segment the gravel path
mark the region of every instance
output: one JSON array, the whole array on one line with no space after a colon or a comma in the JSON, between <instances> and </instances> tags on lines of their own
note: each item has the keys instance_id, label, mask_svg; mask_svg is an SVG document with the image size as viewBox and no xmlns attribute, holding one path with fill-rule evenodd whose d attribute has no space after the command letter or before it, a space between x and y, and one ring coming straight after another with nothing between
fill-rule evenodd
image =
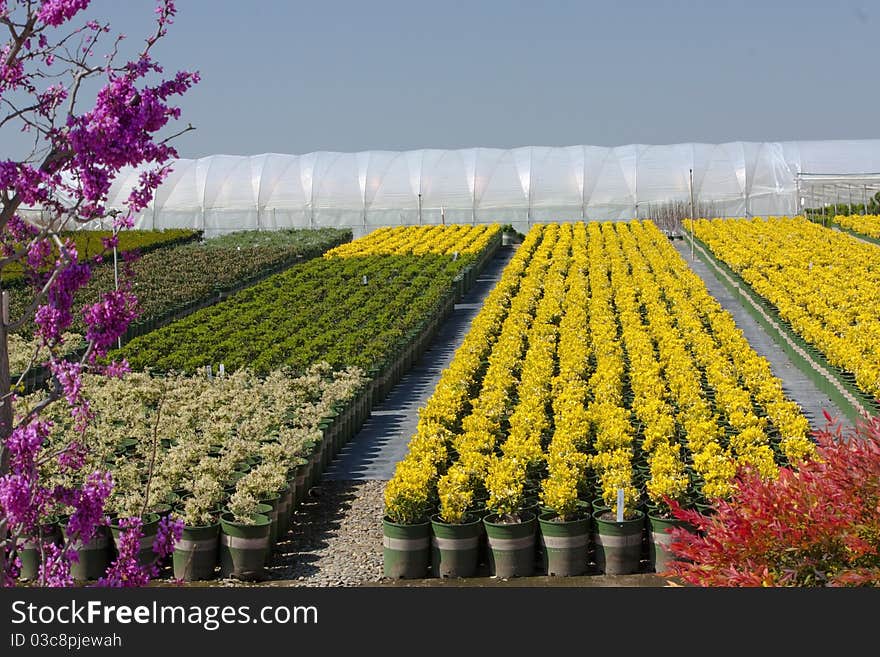
<instances>
[{"instance_id":1,"label":"gravel path","mask_svg":"<svg viewBox=\"0 0 880 657\"><path fill-rule=\"evenodd\" d=\"M382 521L384 481L337 481L325 480L311 490L309 498L303 502L293 514L292 527L285 540L279 541L271 564L267 569L270 580L284 580L282 585L323 586L353 586L383 578L382 542Z\"/></svg>"}]
</instances>

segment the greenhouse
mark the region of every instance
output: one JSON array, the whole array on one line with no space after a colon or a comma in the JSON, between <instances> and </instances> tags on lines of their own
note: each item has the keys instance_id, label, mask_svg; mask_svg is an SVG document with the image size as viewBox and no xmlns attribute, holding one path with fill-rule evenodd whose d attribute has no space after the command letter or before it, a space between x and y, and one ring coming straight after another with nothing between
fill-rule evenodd
<instances>
[{"instance_id":1,"label":"greenhouse","mask_svg":"<svg viewBox=\"0 0 880 657\"><path fill-rule=\"evenodd\" d=\"M521 231L534 222L593 219L616 220L650 216L651 206L671 202L690 202L692 170L694 201L711 204L720 216L753 216L794 214L798 211L799 175L861 175L880 171L880 140L822 141L699 143L652 145L542 147L531 146L512 149L474 148L455 150L370 151L350 153L320 151L296 156L272 153L249 156L215 155L197 159L179 159L149 208L137 219L139 229L194 228L211 235L237 230L333 226L351 228L357 236L379 226L454 223L491 223L501 216ZM120 205L137 179L137 169L118 178L109 197L110 204ZM834 201L833 187L828 187L829 201Z\"/></svg>"}]
</instances>

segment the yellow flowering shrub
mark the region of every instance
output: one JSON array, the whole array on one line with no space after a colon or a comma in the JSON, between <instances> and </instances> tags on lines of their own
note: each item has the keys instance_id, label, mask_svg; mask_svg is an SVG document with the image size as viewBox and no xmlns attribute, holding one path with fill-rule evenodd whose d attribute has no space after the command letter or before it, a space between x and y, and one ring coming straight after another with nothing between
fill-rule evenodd
<instances>
[{"instance_id":1,"label":"yellow flowering shrub","mask_svg":"<svg viewBox=\"0 0 880 657\"><path fill-rule=\"evenodd\" d=\"M359 257L375 255L424 255L428 254L451 255L456 252L462 255L478 254L489 244L492 239L500 235L501 225L497 223L487 225L470 226L461 224L447 225L386 227L378 228L361 238L344 244L329 250L324 254L324 258L345 257Z\"/></svg>"},{"instance_id":2,"label":"yellow flowering shrub","mask_svg":"<svg viewBox=\"0 0 880 657\"><path fill-rule=\"evenodd\" d=\"M547 477L543 480L540 495L540 499L543 504L551 509L559 520L566 521L573 519L577 509L578 495L578 488L581 474L575 467L568 466L554 468Z\"/></svg>"},{"instance_id":3,"label":"yellow flowering shrub","mask_svg":"<svg viewBox=\"0 0 880 657\"><path fill-rule=\"evenodd\" d=\"M465 519L473 498L472 478L467 468L458 463L451 467L438 481L437 488L440 505L439 515L443 522L451 524L461 524Z\"/></svg>"},{"instance_id":4,"label":"yellow flowering shrub","mask_svg":"<svg viewBox=\"0 0 880 657\"><path fill-rule=\"evenodd\" d=\"M858 387L874 397L880 396L880 249L875 245L855 239L846 233L829 229L800 217L757 217L750 219L702 219L694 222L695 235L721 260L737 273L759 294L771 302L796 333L823 353L831 364L854 375Z\"/></svg>"},{"instance_id":5,"label":"yellow flowering shrub","mask_svg":"<svg viewBox=\"0 0 880 657\"><path fill-rule=\"evenodd\" d=\"M437 472L430 464L410 459L404 459L397 464L393 477L386 485L384 491L385 515L393 522L399 524L414 524L427 521L426 512L431 488Z\"/></svg>"},{"instance_id":6,"label":"yellow flowering shrub","mask_svg":"<svg viewBox=\"0 0 880 657\"><path fill-rule=\"evenodd\" d=\"M526 471L525 464L514 459L494 457L490 460L487 470L485 481L485 485L489 495L487 506L502 519L513 519L518 517L524 497L524 487L526 480Z\"/></svg>"},{"instance_id":7,"label":"yellow flowering shrub","mask_svg":"<svg viewBox=\"0 0 880 657\"><path fill-rule=\"evenodd\" d=\"M658 443L649 458L651 476L646 485L648 496L653 502L662 508L667 498L680 502L684 502L689 486L689 479L684 463L681 458L681 445L667 442Z\"/></svg>"},{"instance_id":8,"label":"yellow flowering shrub","mask_svg":"<svg viewBox=\"0 0 880 657\"><path fill-rule=\"evenodd\" d=\"M874 238L880 238L880 215L837 215L833 218L833 222L851 230Z\"/></svg>"}]
</instances>

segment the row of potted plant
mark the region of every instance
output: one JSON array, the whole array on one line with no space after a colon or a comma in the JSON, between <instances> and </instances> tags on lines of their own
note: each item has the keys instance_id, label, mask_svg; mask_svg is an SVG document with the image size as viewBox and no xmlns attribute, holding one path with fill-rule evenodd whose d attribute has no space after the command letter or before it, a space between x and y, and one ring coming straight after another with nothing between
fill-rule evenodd
<instances>
[{"instance_id":1,"label":"row of potted plant","mask_svg":"<svg viewBox=\"0 0 880 657\"><path fill-rule=\"evenodd\" d=\"M196 312L176 323L130 341L117 355L126 358L133 367L192 372L207 365L223 362L230 369L247 367L261 374L285 365L299 370L318 360L325 360L337 367L356 365L368 370L380 368L396 349L404 348L424 325L442 314L452 297L453 280L465 264L448 256L430 255L376 256L325 259L320 257L271 277L221 303Z\"/></svg>"},{"instance_id":2,"label":"row of potted plant","mask_svg":"<svg viewBox=\"0 0 880 657\"><path fill-rule=\"evenodd\" d=\"M299 228L260 230L242 230L216 235L202 242L203 246L210 249L233 249L240 250L274 248L286 248L294 246L304 255L322 252L350 241L353 233L347 228L323 227Z\"/></svg>"},{"instance_id":3,"label":"row of potted plant","mask_svg":"<svg viewBox=\"0 0 880 657\"><path fill-rule=\"evenodd\" d=\"M40 338L29 337L16 333L12 333L7 336L7 345L9 364L9 370L12 374L12 382L14 386L19 376L32 366L39 366L48 359L47 349ZM85 343L83 336L77 333L68 332L62 335L62 342L58 344L60 354L72 353L84 347Z\"/></svg>"},{"instance_id":4,"label":"row of potted plant","mask_svg":"<svg viewBox=\"0 0 880 657\"><path fill-rule=\"evenodd\" d=\"M143 558L150 559L149 543L162 513L178 514L186 521L183 538L174 553L174 569L184 579L213 577L216 553L220 555L221 572L240 577L260 576L262 560L244 547L257 544L275 544L277 527L286 527L284 519L305 489L367 416L373 399L380 396L414 360L439 324L439 317L421 323L404 335L408 344L390 351L366 379L361 370L333 371L329 364L314 365L306 369L306 375L295 379L286 369L257 378L245 368L230 375L225 365L214 378L131 374L125 380L95 391L89 378L87 392L98 415L88 450L95 460L95 469L109 469L118 482L108 505L112 521L90 544L77 546L82 557L77 574L81 579L99 574L112 550L123 520L136 514L144 528ZM299 449L289 429L304 429L302 417L294 428L286 425L297 416L311 413L311 424L320 417L318 434L306 432ZM329 411L321 410L334 388L353 384L357 390L354 398L343 396ZM490 238L470 268L489 254L494 242ZM258 442L244 439L240 433L245 430L255 435L270 435ZM55 418L61 431L71 431L69 417ZM451 310L451 292L448 281L442 313ZM152 436L146 454L138 434ZM28 556L32 565L37 549L33 549ZM206 523L210 515L218 522ZM359 372L353 383L351 372ZM284 424L281 437L276 430Z\"/></svg>"},{"instance_id":5,"label":"row of potted plant","mask_svg":"<svg viewBox=\"0 0 880 657\"><path fill-rule=\"evenodd\" d=\"M126 229L118 232L116 238L118 255L124 257L128 253L136 251L142 255L157 249L166 248L197 240L201 237L203 231L188 229L174 229L154 230ZM80 258L90 260L101 257L107 265L112 263L112 244L113 232L109 230L74 230L72 231L62 231L58 236L63 240L72 242ZM24 282L21 266L15 263L5 265L2 272L2 281L5 287L17 285Z\"/></svg>"},{"instance_id":6,"label":"row of potted plant","mask_svg":"<svg viewBox=\"0 0 880 657\"><path fill-rule=\"evenodd\" d=\"M483 252L491 240L497 236L501 229L500 224L473 225L458 224L454 225L411 226L403 227L381 227L353 242L336 247L325 253L325 258L342 257L356 257L374 255L422 255L429 254L450 255L459 258L473 258Z\"/></svg>"},{"instance_id":7,"label":"row of potted plant","mask_svg":"<svg viewBox=\"0 0 880 657\"><path fill-rule=\"evenodd\" d=\"M833 219L833 223L848 231L880 241L880 215L869 215L836 215Z\"/></svg>"},{"instance_id":8,"label":"row of potted plant","mask_svg":"<svg viewBox=\"0 0 880 657\"><path fill-rule=\"evenodd\" d=\"M392 227L379 228L353 242L339 246L325 253L325 258L346 257L359 257L375 255L426 255L430 254L450 256L460 266L453 280L455 287L455 303L459 302L465 291L471 287L480 271L501 245L501 228L500 224L474 225L447 225Z\"/></svg>"},{"instance_id":9,"label":"row of potted plant","mask_svg":"<svg viewBox=\"0 0 880 657\"><path fill-rule=\"evenodd\" d=\"M880 253L875 245L861 242L842 232L829 229L800 217L768 217L770 218L697 220L693 226L696 237L710 248L713 255L732 269L759 295L770 303L795 334L820 351L829 363L851 377L858 388L872 398L880 397L880 316L877 311L880 307Z\"/></svg>"},{"instance_id":10,"label":"row of potted plant","mask_svg":"<svg viewBox=\"0 0 880 657\"><path fill-rule=\"evenodd\" d=\"M233 241L226 247L213 245L215 240L226 240L222 237L209 239L203 244L186 244L153 251L130 263L120 263L120 271L129 267L133 275L132 290L138 300L139 317L130 327L125 340L158 327L196 308L212 305L235 291L306 260L320 256L326 249L351 240L351 230L331 229L314 230L304 229L286 234L284 241L277 238L272 244L242 249ZM72 331L84 332L80 309L99 300L101 294L115 287L115 274L112 264L94 268L88 284L78 292L74 307ZM16 290L10 294L10 316L18 319L32 301L32 291ZM21 332L26 335L32 335L34 327L32 323L22 327ZM123 284L126 278L120 273L120 280ZM260 231L247 231L257 236Z\"/></svg>"},{"instance_id":11,"label":"row of potted plant","mask_svg":"<svg viewBox=\"0 0 880 657\"><path fill-rule=\"evenodd\" d=\"M503 330L512 331L517 317L526 321L530 313L511 311L511 304L524 305L526 296L519 292L523 280L534 280L538 277L526 275L546 263L549 240L542 242L540 232L532 231L503 272L499 281L487 297L451 363L441 375L433 394L419 413L416 433L410 440L406 457L397 464L394 475L384 489L385 508L383 550L386 575L393 577L418 577L424 574L422 556L429 555L430 527L424 520L435 503L434 488L452 448L452 437L457 435L458 462L442 485L458 484L449 491L442 490L443 507L434 522L438 532L443 532L443 525L449 525L449 534L459 534L464 526L481 533L482 518L469 486L472 476L482 476L484 457L461 430L463 417L470 406L473 388L488 367L502 375L513 371L517 354L493 350ZM443 566L444 572L467 574L473 571L476 546L471 535L439 538L463 539L469 550L464 563ZM499 385L496 397L503 403L509 397ZM483 439L491 439L492 433L475 430L473 434ZM460 479L455 479L458 468L464 470ZM544 251L533 258L540 243ZM449 550L451 560L459 550ZM470 453L475 455L473 465L469 464ZM491 381L498 381L499 376L490 376ZM482 399L490 399L488 389ZM487 361L494 354L493 363Z\"/></svg>"},{"instance_id":12,"label":"row of potted plant","mask_svg":"<svg viewBox=\"0 0 880 657\"><path fill-rule=\"evenodd\" d=\"M738 463L764 463L767 476L775 474L774 456L793 462L810 454L809 425L794 403L786 399L767 362L755 355L731 321L652 223L536 227L523 243L531 262L512 261L516 292L507 304L490 298L474 322L478 346L489 343L489 353L471 348L467 339L422 414L408 454L386 489L386 531L401 533L406 521L425 527L427 511L439 497L439 521L462 521L484 507L494 515L482 517L491 543L495 523L509 526L499 537L500 545L522 545L522 554L495 559L494 572L502 576L530 573L529 537L539 525L544 543L539 549L553 573L578 574L586 564L587 538L582 521L574 538L532 517L515 537L511 526L528 517L528 508L546 512L546 523L591 520L594 531L603 521L614 538L598 543L599 568L611 573L634 567L625 558L640 555L646 510L660 520L665 502L672 499L685 503L727 495ZM385 547L388 576L410 576L402 566L407 553ZM625 536L616 504L623 491L622 520L635 520L634 536ZM501 289L511 292L506 271ZM492 317L494 328L486 325L481 317ZM526 494L531 484L538 499Z\"/></svg>"},{"instance_id":13,"label":"row of potted plant","mask_svg":"<svg viewBox=\"0 0 880 657\"><path fill-rule=\"evenodd\" d=\"M358 367L336 371L320 362L298 377L279 370L262 379L245 370L213 377L131 373L120 381L86 375L82 392L89 398L94 421L76 441L86 465L80 473L110 472L113 488L106 505L107 521L102 531L87 545L77 546L80 559L74 570L75 578L85 580L100 576L112 558L113 545L126 518L140 518L144 528L143 559L151 559L150 546L161 516L169 514L184 520L183 536L172 555L174 576L186 580L231 576L244 579L260 577L270 551L286 531L292 511L329 462L369 414L369 379ZM60 410L49 414L54 430L43 448L48 454L69 442L76 431L71 418ZM51 481L67 483L72 474L59 468L56 459L46 459L43 475ZM32 575L38 562L39 546L32 546L23 575ZM47 527L67 512L59 506L44 519ZM47 533L47 540L62 540L64 523L58 523L59 531Z\"/></svg>"}]
</instances>

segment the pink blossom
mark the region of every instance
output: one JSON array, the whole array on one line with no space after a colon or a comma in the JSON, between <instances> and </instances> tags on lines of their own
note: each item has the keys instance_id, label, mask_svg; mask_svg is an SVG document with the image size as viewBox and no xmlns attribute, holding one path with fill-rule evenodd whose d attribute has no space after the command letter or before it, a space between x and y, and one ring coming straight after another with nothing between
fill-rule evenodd
<instances>
[{"instance_id":1,"label":"pink blossom","mask_svg":"<svg viewBox=\"0 0 880 657\"><path fill-rule=\"evenodd\" d=\"M86 8L89 4L91 0L43 0L42 4L38 12L37 16L40 21L48 25L56 27L69 20L80 11Z\"/></svg>"}]
</instances>

